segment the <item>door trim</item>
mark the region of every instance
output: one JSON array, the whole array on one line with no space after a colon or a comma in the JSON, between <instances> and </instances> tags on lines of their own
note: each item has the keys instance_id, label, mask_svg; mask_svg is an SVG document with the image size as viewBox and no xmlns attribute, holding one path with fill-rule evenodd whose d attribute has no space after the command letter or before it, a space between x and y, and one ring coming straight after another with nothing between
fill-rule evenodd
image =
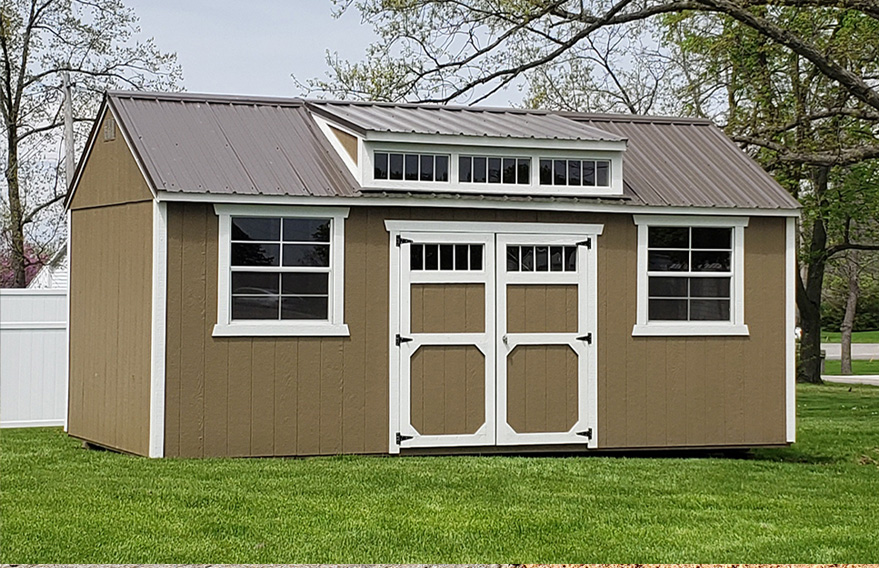
<instances>
[{"instance_id":1,"label":"door trim","mask_svg":"<svg viewBox=\"0 0 879 568\"><path fill-rule=\"evenodd\" d=\"M478 222L399 220L385 220L385 227L389 234L389 321L387 343L389 347L389 411L388 450L390 454L400 454L400 449L396 437L401 425L400 406L401 400L399 356L395 344L396 334L400 332L400 321L401 267L396 242L401 233L410 232L461 233L494 233L496 245L497 233L518 234L580 234L593 237L592 247L586 257L586 267L589 274L593 275L592 286L587 286L589 320L597 323L598 294L597 289L597 237L603 233L604 224L540 223L518 222ZM589 352L589 362L587 374L587 385L589 396L588 415L594 433L589 447L597 447L598 433L597 402L598 398L597 373L598 334L593 331L593 343Z\"/></svg>"}]
</instances>

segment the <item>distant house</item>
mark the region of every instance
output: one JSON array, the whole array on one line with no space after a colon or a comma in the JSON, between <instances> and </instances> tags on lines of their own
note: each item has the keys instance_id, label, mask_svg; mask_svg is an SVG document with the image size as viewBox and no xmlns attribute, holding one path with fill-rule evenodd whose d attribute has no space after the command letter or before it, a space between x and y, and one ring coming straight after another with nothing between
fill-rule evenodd
<instances>
[{"instance_id":1,"label":"distant house","mask_svg":"<svg viewBox=\"0 0 879 568\"><path fill-rule=\"evenodd\" d=\"M33 289L66 289L68 286L68 265L66 248L63 248L53 256L49 263L41 267L27 287Z\"/></svg>"},{"instance_id":2,"label":"distant house","mask_svg":"<svg viewBox=\"0 0 879 568\"><path fill-rule=\"evenodd\" d=\"M98 445L147 456L266 456L573 451L685 448L737 448L788 444L794 440L794 289L796 201L707 120L563 113L532 110L336 102L163 93L111 92L105 99L76 176L71 200L69 435Z\"/></svg>"}]
</instances>

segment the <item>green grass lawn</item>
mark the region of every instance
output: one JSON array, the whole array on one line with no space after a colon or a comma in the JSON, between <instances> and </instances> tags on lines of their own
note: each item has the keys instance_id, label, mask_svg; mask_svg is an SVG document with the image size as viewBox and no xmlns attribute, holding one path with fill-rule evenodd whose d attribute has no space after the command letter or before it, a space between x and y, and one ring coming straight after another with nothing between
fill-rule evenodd
<instances>
[{"instance_id":1,"label":"green grass lawn","mask_svg":"<svg viewBox=\"0 0 879 568\"><path fill-rule=\"evenodd\" d=\"M879 561L879 387L827 385L798 388L798 443L788 448L756 451L752 458L714 457L462 457L416 458L347 457L303 459L155 460L87 450L55 429L9 430L2 431L0 563L426 563L461 562L732 563L866 563Z\"/></svg>"},{"instance_id":2,"label":"green grass lawn","mask_svg":"<svg viewBox=\"0 0 879 568\"><path fill-rule=\"evenodd\" d=\"M852 371L854 375L879 375L879 360L852 360ZM825 374L830 375L840 375L841 362L838 360L825 360Z\"/></svg>"},{"instance_id":3,"label":"green grass lawn","mask_svg":"<svg viewBox=\"0 0 879 568\"><path fill-rule=\"evenodd\" d=\"M879 330L875 331L870 331L852 332L852 343L879 343ZM840 343L841 339L841 333L837 331L821 331L822 342L829 343Z\"/></svg>"}]
</instances>

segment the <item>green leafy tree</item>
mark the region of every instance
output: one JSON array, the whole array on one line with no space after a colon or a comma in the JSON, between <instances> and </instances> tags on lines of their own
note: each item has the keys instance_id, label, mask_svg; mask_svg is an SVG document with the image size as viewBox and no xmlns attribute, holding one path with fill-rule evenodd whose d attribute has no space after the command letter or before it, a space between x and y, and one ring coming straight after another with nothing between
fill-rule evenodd
<instances>
[{"instance_id":1,"label":"green leafy tree","mask_svg":"<svg viewBox=\"0 0 879 568\"><path fill-rule=\"evenodd\" d=\"M60 206L68 190L60 180L59 159L62 124L62 73L69 73L76 86L72 97L78 143L82 143L90 121L105 90L117 87L175 89L182 74L175 55L160 52L151 39L141 42L133 40L139 30L134 12L118 0L0 0L0 108L3 120L2 147L6 190L0 203L0 226L3 241L0 246L10 253L14 287L23 287L30 256L25 254L25 242L36 248L39 256L57 245L64 230Z\"/></svg>"}]
</instances>

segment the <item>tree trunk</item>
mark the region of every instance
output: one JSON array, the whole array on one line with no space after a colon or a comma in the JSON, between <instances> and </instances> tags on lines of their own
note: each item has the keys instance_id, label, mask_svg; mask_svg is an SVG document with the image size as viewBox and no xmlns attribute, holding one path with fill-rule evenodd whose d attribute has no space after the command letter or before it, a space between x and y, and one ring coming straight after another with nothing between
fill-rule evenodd
<instances>
[{"instance_id":1,"label":"tree trunk","mask_svg":"<svg viewBox=\"0 0 879 568\"><path fill-rule=\"evenodd\" d=\"M823 218L819 216L814 221L808 255L803 260L808 266L805 284L800 274L797 275L797 305L799 310L802 333L800 345L800 358L797 371L797 381L822 385L820 352L821 332L820 309L822 291L826 265L826 246L827 236ZM814 187L816 195L820 201L827 189L829 168L825 166L817 167L814 177Z\"/></svg>"},{"instance_id":2,"label":"tree trunk","mask_svg":"<svg viewBox=\"0 0 879 568\"><path fill-rule=\"evenodd\" d=\"M10 254L11 267L14 275L13 288L24 288L26 284L26 269L25 248L23 228L23 213L20 196L18 157L18 146L17 129L15 125L7 124L7 137L8 157L5 172L5 176L7 183L10 217L9 236L11 249Z\"/></svg>"},{"instance_id":3,"label":"tree trunk","mask_svg":"<svg viewBox=\"0 0 879 568\"><path fill-rule=\"evenodd\" d=\"M857 250L850 250L847 259L848 296L847 297L844 317L840 328L841 334L841 374L852 375L851 350L851 338L859 293L858 273L859 271L859 254Z\"/></svg>"}]
</instances>

